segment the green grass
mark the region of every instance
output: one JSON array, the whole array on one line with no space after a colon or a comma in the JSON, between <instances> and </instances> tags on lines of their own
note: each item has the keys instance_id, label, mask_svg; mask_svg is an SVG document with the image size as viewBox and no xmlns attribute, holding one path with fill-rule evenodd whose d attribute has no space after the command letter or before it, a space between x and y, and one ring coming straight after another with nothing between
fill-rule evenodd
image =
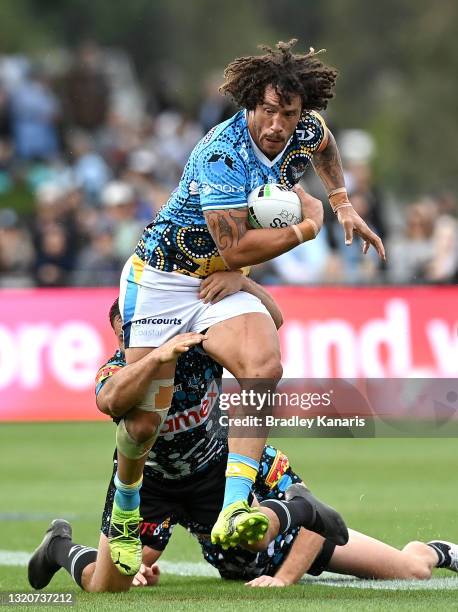
<instances>
[{"instance_id":1,"label":"green grass","mask_svg":"<svg viewBox=\"0 0 458 612\"><path fill-rule=\"evenodd\" d=\"M412 539L428 540L434 537L458 541L458 529L456 473L457 463L456 439L321 439L299 440L290 438L275 442L287 453L294 468L317 494L339 508L350 526L398 546ZM33 551L52 517L67 517L72 522L75 542L96 546L101 512L110 473L114 428L108 423L73 423L65 424L2 424L0 428L0 550ZM163 574L159 588L133 590L126 594L86 594L77 589L66 572L62 571L57 574L47 591L73 591L77 599L77 609L83 611L118 610L258 610L264 607L269 610L382 610L455 609L456 591L442 591L428 589L399 591L341 588L310 584L281 589L248 589L237 583L224 582L216 578L181 577ZM200 550L194 539L178 527L163 558L169 561L201 561ZM0 591L29 590L24 567L0 566ZM55 609L60 606L46 607L40 609ZM451 574L438 573L442 578Z\"/></svg>"}]
</instances>

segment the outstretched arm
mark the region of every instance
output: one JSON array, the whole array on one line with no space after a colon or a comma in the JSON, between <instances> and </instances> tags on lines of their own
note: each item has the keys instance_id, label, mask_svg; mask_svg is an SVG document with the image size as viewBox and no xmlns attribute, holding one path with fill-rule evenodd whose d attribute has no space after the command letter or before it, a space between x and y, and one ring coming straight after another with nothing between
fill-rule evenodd
<instances>
[{"instance_id":1,"label":"outstretched arm","mask_svg":"<svg viewBox=\"0 0 458 612\"><path fill-rule=\"evenodd\" d=\"M286 558L273 577L264 575L257 578L247 583L247 586L258 587L280 587L295 584L306 573L321 550L324 540L321 536L305 529L301 528Z\"/></svg>"},{"instance_id":2,"label":"outstretched arm","mask_svg":"<svg viewBox=\"0 0 458 612\"><path fill-rule=\"evenodd\" d=\"M336 214L339 222L343 226L345 234L345 244L351 244L354 232L364 240L363 252L367 254L370 244L376 249L381 259L385 261L385 250L381 240L367 225L351 205L346 191L341 160L335 139L332 133L328 130L327 144L322 150L315 153L313 159L313 165L325 188L329 198L331 206Z\"/></svg>"}]
</instances>

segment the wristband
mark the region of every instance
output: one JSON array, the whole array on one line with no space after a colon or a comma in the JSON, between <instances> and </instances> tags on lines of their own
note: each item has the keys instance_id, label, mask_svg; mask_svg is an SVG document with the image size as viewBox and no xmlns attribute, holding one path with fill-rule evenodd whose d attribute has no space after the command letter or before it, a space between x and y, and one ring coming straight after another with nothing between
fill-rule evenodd
<instances>
[{"instance_id":1,"label":"wristband","mask_svg":"<svg viewBox=\"0 0 458 612\"><path fill-rule=\"evenodd\" d=\"M300 243L301 245L304 241L304 238L301 231L300 230L297 225L293 225L291 226L295 233L297 237L299 245Z\"/></svg>"},{"instance_id":2,"label":"wristband","mask_svg":"<svg viewBox=\"0 0 458 612\"><path fill-rule=\"evenodd\" d=\"M352 204L350 203L344 203L337 205L333 210L333 212L337 214L338 210L339 210L342 208L348 207L352 207Z\"/></svg>"},{"instance_id":3,"label":"wristband","mask_svg":"<svg viewBox=\"0 0 458 612\"><path fill-rule=\"evenodd\" d=\"M345 187L341 187L343 188L338 188L331 191L328 195L329 201L331 206L334 213L340 208L344 205L351 205L350 201L349 201L347 192Z\"/></svg>"},{"instance_id":4,"label":"wristband","mask_svg":"<svg viewBox=\"0 0 458 612\"><path fill-rule=\"evenodd\" d=\"M291 226L295 232L297 237L300 244L306 241L314 239L317 235L319 231L316 223L310 218L305 218L301 223L307 222L309 224L311 232L304 233L304 231L297 225L293 225Z\"/></svg>"}]
</instances>

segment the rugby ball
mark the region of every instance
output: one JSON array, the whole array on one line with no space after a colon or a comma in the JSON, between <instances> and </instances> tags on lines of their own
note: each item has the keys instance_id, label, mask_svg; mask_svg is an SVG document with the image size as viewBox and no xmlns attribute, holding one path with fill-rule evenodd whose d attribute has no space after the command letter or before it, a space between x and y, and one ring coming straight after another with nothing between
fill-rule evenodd
<instances>
[{"instance_id":1,"label":"rugby ball","mask_svg":"<svg viewBox=\"0 0 458 612\"><path fill-rule=\"evenodd\" d=\"M298 195L284 186L279 184L266 184L258 187L249 194L248 199L248 221L251 227L256 229L263 228L282 228L302 222L302 215L301 204Z\"/></svg>"}]
</instances>

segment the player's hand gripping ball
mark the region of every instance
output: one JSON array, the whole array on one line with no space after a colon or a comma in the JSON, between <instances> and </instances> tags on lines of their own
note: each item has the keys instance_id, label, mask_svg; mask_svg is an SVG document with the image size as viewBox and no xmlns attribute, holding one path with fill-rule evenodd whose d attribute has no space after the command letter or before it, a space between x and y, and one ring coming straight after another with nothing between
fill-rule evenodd
<instances>
[{"instance_id":1,"label":"player's hand gripping ball","mask_svg":"<svg viewBox=\"0 0 458 612\"><path fill-rule=\"evenodd\" d=\"M248 195L248 220L251 227L255 229L264 228L282 228L300 223L303 219L300 199L296 193L279 184L267 184L258 187Z\"/></svg>"}]
</instances>

